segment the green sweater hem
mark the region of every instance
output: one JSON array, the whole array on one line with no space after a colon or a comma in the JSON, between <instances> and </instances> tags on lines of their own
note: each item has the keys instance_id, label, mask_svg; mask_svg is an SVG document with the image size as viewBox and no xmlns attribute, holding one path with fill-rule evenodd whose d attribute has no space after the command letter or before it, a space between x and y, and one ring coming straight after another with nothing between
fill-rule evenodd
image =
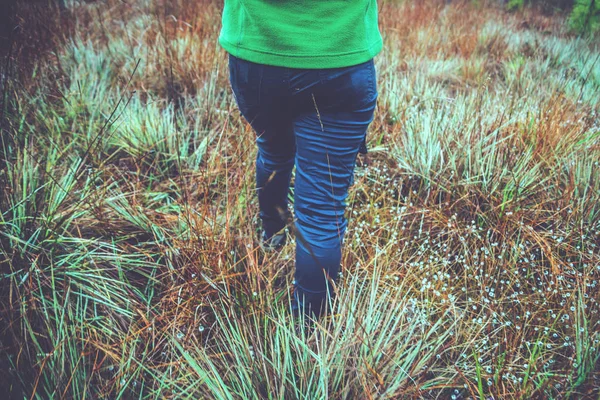
<instances>
[{"instance_id":1,"label":"green sweater hem","mask_svg":"<svg viewBox=\"0 0 600 400\"><path fill-rule=\"evenodd\" d=\"M256 63L275 66L295 68L312 69L321 69L345 67L360 64L373 58L382 50L383 42L380 35L377 40L366 49L347 53L322 55L282 54L271 53L262 51L245 48L227 41L220 36L219 41L220 45L229 53L239 58Z\"/></svg>"}]
</instances>

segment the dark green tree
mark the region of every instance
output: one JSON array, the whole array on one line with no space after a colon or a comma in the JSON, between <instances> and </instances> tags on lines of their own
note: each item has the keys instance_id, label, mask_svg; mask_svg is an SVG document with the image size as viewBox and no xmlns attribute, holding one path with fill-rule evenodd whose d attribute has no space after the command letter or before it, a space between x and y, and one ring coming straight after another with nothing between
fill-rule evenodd
<instances>
[{"instance_id":1,"label":"dark green tree","mask_svg":"<svg viewBox=\"0 0 600 400\"><path fill-rule=\"evenodd\" d=\"M597 32L600 28L600 0L576 0L569 18L569 24L573 30L581 34L591 34Z\"/></svg>"},{"instance_id":2,"label":"dark green tree","mask_svg":"<svg viewBox=\"0 0 600 400\"><path fill-rule=\"evenodd\" d=\"M582 35L592 34L600 30L600 0L507 0L506 5L509 10L521 9L526 5L538 5L552 9L566 10L570 9L570 13L568 19L569 26L575 32Z\"/></svg>"}]
</instances>

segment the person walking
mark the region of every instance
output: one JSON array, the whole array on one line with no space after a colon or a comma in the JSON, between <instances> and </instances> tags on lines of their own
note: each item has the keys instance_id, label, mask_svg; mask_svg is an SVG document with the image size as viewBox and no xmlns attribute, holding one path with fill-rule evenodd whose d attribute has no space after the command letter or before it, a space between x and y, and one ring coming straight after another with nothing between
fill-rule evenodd
<instances>
[{"instance_id":1,"label":"person walking","mask_svg":"<svg viewBox=\"0 0 600 400\"><path fill-rule=\"evenodd\" d=\"M366 153L366 131L373 118L377 97L376 73L373 59L382 49L382 39L378 26L377 0L225 0L219 42L228 53L230 83L239 111L256 133L256 185L262 229L262 242L267 248L278 249L286 243L285 229L288 215L288 193L292 172L295 165L294 203L296 247L292 311L297 314L303 313L317 319L325 312L333 299L341 262L341 251L347 224L344 214L349 187L353 184L354 168L358 152Z\"/></svg>"}]
</instances>

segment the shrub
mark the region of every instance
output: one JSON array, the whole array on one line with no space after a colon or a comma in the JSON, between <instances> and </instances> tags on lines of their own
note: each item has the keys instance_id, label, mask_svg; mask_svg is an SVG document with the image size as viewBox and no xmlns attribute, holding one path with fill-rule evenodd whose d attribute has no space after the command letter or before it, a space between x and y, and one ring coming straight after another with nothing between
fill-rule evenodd
<instances>
[{"instance_id":1,"label":"shrub","mask_svg":"<svg viewBox=\"0 0 600 400\"><path fill-rule=\"evenodd\" d=\"M572 11L569 18L569 24L573 30L581 34L589 34L594 33L600 29L600 0L576 0Z\"/></svg>"},{"instance_id":2,"label":"shrub","mask_svg":"<svg viewBox=\"0 0 600 400\"><path fill-rule=\"evenodd\" d=\"M564 10L571 9L568 19L571 29L578 34L583 35L592 34L596 32L600 29L600 0L508 0L507 7L510 10L520 9L527 5L532 5L534 4L549 8Z\"/></svg>"}]
</instances>

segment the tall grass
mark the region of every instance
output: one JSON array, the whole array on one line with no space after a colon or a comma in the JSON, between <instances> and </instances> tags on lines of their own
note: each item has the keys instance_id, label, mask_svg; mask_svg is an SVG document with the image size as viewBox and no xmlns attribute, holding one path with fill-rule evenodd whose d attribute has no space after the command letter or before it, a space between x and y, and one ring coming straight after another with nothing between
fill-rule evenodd
<instances>
[{"instance_id":1,"label":"tall grass","mask_svg":"<svg viewBox=\"0 0 600 400\"><path fill-rule=\"evenodd\" d=\"M24 28L16 44L29 49L28 37L42 37L49 48L17 52L2 80L3 98L0 239L0 346L1 390L13 398L64 398L596 398L600 384L600 252L600 123L599 119L600 51L595 40L570 36L564 19L527 10L510 14L492 3L419 1L380 3L385 49L376 59L380 97L376 116L368 134L370 154L360 157L349 199L349 225L334 313L306 331L288 316L295 240L276 253L263 253L258 244L257 203L254 190L254 134L239 116L228 86L225 54L217 45L220 5L210 0L188 1L109 2L67 2L63 15L21 12Z\"/></svg>"}]
</instances>

